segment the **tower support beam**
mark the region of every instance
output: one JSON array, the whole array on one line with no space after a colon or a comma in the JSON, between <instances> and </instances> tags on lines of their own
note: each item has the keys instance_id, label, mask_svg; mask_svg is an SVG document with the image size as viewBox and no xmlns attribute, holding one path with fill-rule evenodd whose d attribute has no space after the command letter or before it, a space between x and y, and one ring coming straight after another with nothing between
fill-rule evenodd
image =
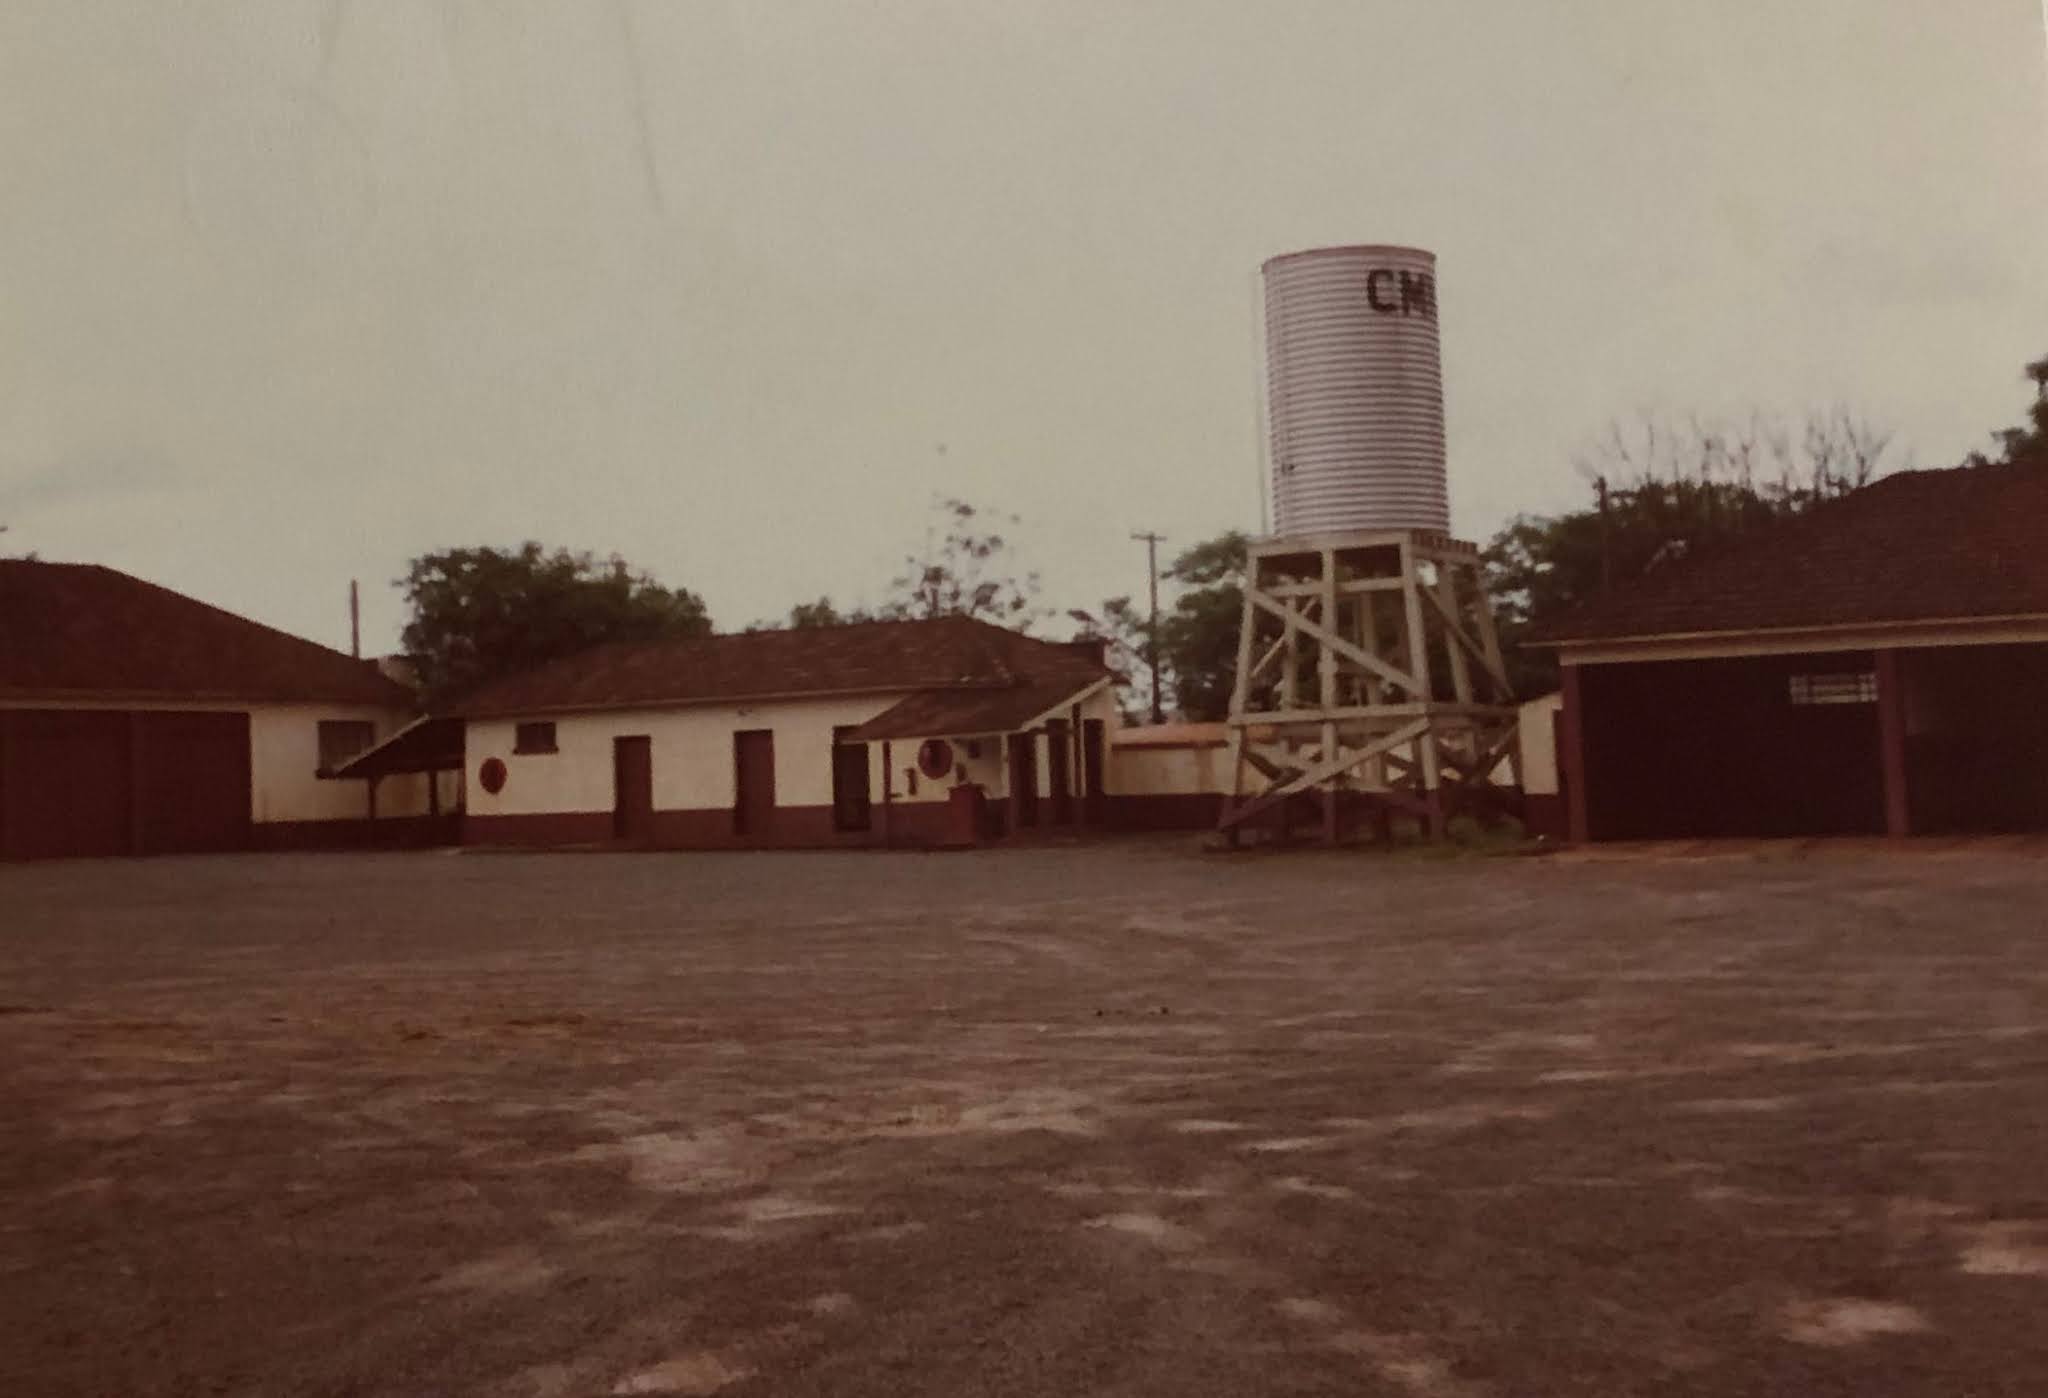
<instances>
[{"instance_id":1,"label":"tower support beam","mask_svg":"<svg viewBox=\"0 0 2048 1398\"><path fill-rule=\"evenodd\" d=\"M1230 724L1231 787L1218 828L1232 841L1268 822L1287 829L1293 801L1315 794L1325 840L1339 840L1347 813L1363 809L1380 829L1393 812L1417 815L1437 837L1455 814L1487 815L1515 804L1518 762L1516 708L1501 656L1476 546L1419 530L1382 530L1254 541L1249 553Z\"/></svg>"}]
</instances>

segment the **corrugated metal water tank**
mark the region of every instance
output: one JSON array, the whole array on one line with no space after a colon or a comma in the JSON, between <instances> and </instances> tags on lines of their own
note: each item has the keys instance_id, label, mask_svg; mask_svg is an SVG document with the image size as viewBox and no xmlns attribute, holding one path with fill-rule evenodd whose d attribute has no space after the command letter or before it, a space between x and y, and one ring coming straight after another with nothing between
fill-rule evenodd
<instances>
[{"instance_id":1,"label":"corrugated metal water tank","mask_svg":"<svg viewBox=\"0 0 2048 1398\"><path fill-rule=\"evenodd\" d=\"M1348 531L1412 529L1449 533L1442 384L1434 254L1420 249L1380 244L1318 249L1276 257L1263 264L1274 531L1281 538Z\"/></svg>"}]
</instances>

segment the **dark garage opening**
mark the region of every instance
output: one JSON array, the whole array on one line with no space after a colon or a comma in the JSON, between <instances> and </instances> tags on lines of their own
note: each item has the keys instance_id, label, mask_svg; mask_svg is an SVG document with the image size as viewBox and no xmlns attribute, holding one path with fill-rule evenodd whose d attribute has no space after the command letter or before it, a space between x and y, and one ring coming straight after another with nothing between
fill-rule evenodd
<instances>
[{"instance_id":1,"label":"dark garage opening","mask_svg":"<svg viewBox=\"0 0 2048 1398\"><path fill-rule=\"evenodd\" d=\"M1581 665L1578 677L1585 764L1588 835L1594 839L1805 836L1883 833L1885 826L1875 663L1870 651L1710 660Z\"/></svg>"},{"instance_id":2,"label":"dark garage opening","mask_svg":"<svg viewBox=\"0 0 2048 1398\"><path fill-rule=\"evenodd\" d=\"M2048 644L1928 648L1902 653L1901 664L1906 700L1906 760L1910 818L1915 833L1974 833L2048 829Z\"/></svg>"},{"instance_id":3,"label":"dark garage opening","mask_svg":"<svg viewBox=\"0 0 2048 1398\"><path fill-rule=\"evenodd\" d=\"M41 858L218 851L247 848L251 831L251 792L248 715L242 712L23 709L0 711L0 858Z\"/></svg>"}]
</instances>

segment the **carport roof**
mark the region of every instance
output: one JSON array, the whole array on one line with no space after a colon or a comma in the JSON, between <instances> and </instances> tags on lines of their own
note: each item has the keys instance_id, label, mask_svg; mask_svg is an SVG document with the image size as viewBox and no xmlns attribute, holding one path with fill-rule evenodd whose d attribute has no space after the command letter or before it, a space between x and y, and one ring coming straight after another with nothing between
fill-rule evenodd
<instances>
[{"instance_id":1,"label":"carport roof","mask_svg":"<svg viewBox=\"0 0 2048 1398\"><path fill-rule=\"evenodd\" d=\"M0 559L0 699L331 701L409 708L414 696L373 665L104 566Z\"/></svg>"},{"instance_id":2,"label":"carport roof","mask_svg":"<svg viewBox=\"0 0 2048 1398\"><path fill-rule=\"evenodd\" d=\"M325 779L376 779L399 774L460 770L465 764L465 735L461 720L445 717L425 717L414 720L385 740L356 755L332 770L322 770L316 774Z\"/></svg>"},{"instance_id":3,"label":"carport roof","mask_svg":"<svg viewBox=\"0 0 2048 1398\"><path fill-rule=\"evenodd\" d=\"M1084 698L1108 677L1099 673L1090 680L1074 675L1044 679L999 689L928 691L910 696L854 730L850 737L856 741L936 737L967 737L1020 731Z\"/></svg>"},{"instance_id":4,"label":"carport roof","mask_svg":"<svg viewBox=\"0 0 2048 1398\"><path fill-rule=\"evenodd\" d=\"M1673 562L1538 629L1528 643L1551 646L1650 638L2048 616L2048 470L2006 464L1898 473L1710 554Z\"/></svg>"},{"instance_id":5,"label":"carport roof","mask_svg":"<svg viewBox=\"0 0 2048 1398\"><path fill-rule=\"evenodd\" d=\"M606 644L484 686L456 703L455 711L467 718L506 717L602 710L863 694L948 695L1010 713L1010 705L1034 702L1042 685L1060 690L1026 717L1034 717L1063 698L1109 677L1096 647L1038 640L970 617L949 617L745 633L663 642Z\"/></svg>"}]
</instances>

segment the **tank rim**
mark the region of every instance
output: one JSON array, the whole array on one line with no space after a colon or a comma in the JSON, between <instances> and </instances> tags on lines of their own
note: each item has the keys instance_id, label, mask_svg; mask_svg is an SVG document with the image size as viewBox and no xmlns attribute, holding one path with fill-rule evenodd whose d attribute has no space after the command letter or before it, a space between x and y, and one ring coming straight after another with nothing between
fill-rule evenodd
<instances>
[{"instance_id":1,"label":"tank rim","mask_svg":"<svg viewBox=\"0 0 2048 1398\"><path fill-rule=\"evenodd\" d=\"M1359 243L1321 246L1284 253L1269 258L1261 264L1261 271L1269 270L1278 264L1296 259L1342 253L1386 254L1391 253L1417 255L1435 263L1436 255L1430 250L1410 245L1378 243Z\"/></svg>"}]
</instances>

